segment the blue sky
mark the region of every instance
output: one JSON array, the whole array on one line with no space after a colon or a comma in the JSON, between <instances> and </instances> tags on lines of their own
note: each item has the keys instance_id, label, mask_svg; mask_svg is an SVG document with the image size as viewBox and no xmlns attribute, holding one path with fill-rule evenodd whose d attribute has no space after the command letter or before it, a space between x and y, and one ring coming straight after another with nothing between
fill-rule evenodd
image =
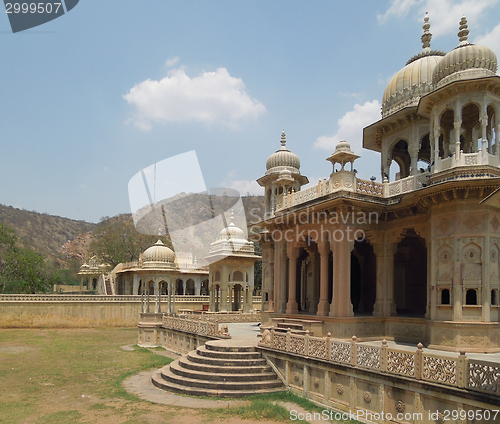
<instances>
[{"instance_id":1,"label":"blue sky","mask_svg":"<svg viewBox=\"0 0 500 424\"><path fill-rule=\"evenodd\" d=\"M254 180L264 175L266 158L280 147L280 134L284 127L290 149L301 158L301 172L314 182L331 174L331 164L325 160L332 152L337 141L345 138L361 157L355 164L361 178L380 177L379 155L361 150L362 128L380 119L380 103L387 82L411 57L420 52L423 16L429 10L433 48L448 52L458 45L458 23L463 14L467 15L471 42L492 48L500 58L500 5L498 0L457 1L445 0L341 1L211 1L119 0L94 1L82 0L69 14L31 30L12 34L6 14L0 16L0 146L0 204L95 222L102 217L130 211L127 188L129 180L140 170L169 157L195 149L207 187L231 187L243 193L260 193Z\"/></svg>"}]
</instances>

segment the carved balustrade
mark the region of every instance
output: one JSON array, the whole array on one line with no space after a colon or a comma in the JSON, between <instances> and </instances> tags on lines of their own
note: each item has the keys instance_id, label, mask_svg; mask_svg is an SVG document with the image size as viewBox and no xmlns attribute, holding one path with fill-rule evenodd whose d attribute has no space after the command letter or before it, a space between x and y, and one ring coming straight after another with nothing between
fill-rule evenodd
<instances>
[{"instance_id":1,"label":"carved balustrade","mask_svg":"<svg viewBox=\"0 0 500 424\"><path fill-rule=\"evenodd\" d=\"M357 367L380 373L396 375L411 379L422 380L434 383L488 393L500 396L500 363L467 358L464 351L457 356L453 354L436 354L429 352L423 352L423 345L419 343L416 350L391 348L387 346L387 342L383 340L381 346L358 342L354 335L350 341L332 339L330 333L325 337L314 337L309 335L307 330L305 335L293 333L290 329L285 333L272 327L264 331L259 346L304 357L322 360L346 366Z\"/></svg>"},{"instance_id":2,"label":"carved balustrade","mask_svg":"<svg viewBox=\"0 0 500 424\"><path fill-rule=\"evenodd\" d=\"M182 318L164 314L162 324L163 328L196 334L222 338L230 338L230 336L219 333L219 322L217 319L211 320L201 320L201 316L197 319Z\"/></svg>"}]
</instances>

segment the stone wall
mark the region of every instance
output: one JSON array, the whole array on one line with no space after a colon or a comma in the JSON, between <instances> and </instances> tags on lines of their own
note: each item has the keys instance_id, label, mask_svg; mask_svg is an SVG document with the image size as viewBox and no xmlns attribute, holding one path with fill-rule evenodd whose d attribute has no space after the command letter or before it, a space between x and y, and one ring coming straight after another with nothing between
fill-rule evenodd
<instances>
[{"instance_id":1,"label":"stone wall","mask_svg":"<svg viewBox=\"0 0 500 424\"><path fill-rule=\"evenodd\" d=\"M88 327L103 326L134 327L138 325L141 311L141 296L103 296L81 295L0 295L0 328L61 327ZM177 296L175 304L176 311L183 309L202 310L204 305L208 305L208 296ZM166 307L166 297L162 301L162 309ZM150 299L150 307L154 308L154 299Z\"/></svg>"}]
</instances>

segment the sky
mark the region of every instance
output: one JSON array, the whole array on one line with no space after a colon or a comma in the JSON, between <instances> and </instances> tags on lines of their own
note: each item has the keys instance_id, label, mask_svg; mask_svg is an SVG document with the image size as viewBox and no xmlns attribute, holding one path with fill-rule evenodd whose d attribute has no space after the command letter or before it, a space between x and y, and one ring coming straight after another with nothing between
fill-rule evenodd
<instances>
[{"instance_id":1,"label":"sky","mask_svg":"<svg viewBox=\"0 0 500 424\"><path fill-rule=\"evenodd\" d=\"M491 48L500 57L500 0L454 1L450 0L334 1L219 1L115 0L97 1L81 0L75 8L60 18L26 31L12 33L6 13L0 16L0 204L91 222L130 211L128 184L133 175L163 160L195 149L206 187L224 187L238 190L242 195L264 193L255 180L264 175L266 158L280 147L281 131L285 130L288 148L301 158L301 172L313 183L333 172L327 158L343 138L361 158L354 163L360 178L380 177L380 154L362 149L362 128L380 119L382 95L392 76L406 65L406 61L422 50L421 39L424 14L429 11L432 37L431 48L448 52L458 45L458 24L463 14L467 16L470 42ZM190 169L171 173L172 180L186 178Z\"/></svg>"}]
</instances>

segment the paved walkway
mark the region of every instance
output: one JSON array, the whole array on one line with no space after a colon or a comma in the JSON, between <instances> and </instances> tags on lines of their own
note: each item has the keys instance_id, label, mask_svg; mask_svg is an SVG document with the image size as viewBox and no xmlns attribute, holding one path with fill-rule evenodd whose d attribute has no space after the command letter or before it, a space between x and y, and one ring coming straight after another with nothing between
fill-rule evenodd
<instances>
[{"instance_id":1,"label":"paved walkway","mask_svg":"<svg viewBox=\"0 0 500 424\"><path fill-rule=\"evenodd\" d=\"M151 383L151 376L159 370L148 370L127 378L123 383L124 388L129 392L136 395L142 399L152 402L161 404L192 408L223 408L231 406L239 406L249 404L249 401L241 400L218 400L206 399L177 395L158 388ZM228 328L232 338L224 340L219 340L213 343L229 346L256 346L260 340L257 336L260 332L260 327L255 323L228 323ZM176 360L179 356L167 351L154 351L156 353ZM132 346L123 346L122 349L129 350Z\"/></svg>"}]
</instances>

